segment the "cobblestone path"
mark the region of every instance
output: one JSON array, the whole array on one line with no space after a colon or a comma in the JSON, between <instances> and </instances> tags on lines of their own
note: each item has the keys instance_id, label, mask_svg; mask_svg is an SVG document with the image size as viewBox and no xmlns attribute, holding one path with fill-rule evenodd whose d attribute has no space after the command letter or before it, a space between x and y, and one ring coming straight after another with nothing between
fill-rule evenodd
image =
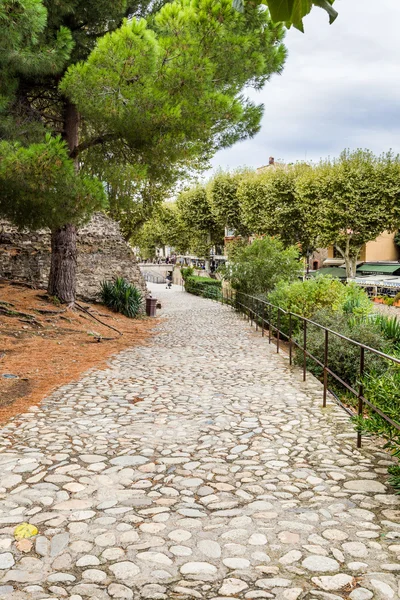
<instances>
[{"instance_id":1,"label":"cobblestone path","mask_svg":"<svg viewBox=\"0 0 400 600\"><path fill-rule=\"evenodd\" d=\"M107 370L90 372L78 382L65 386L28 413L12 420L1 432L0 477L0 599L176 599L275 598L279 600L358 600L398 598L400 569L400 500L386 484L387 454L368 445L359 453L355 448L355 434L344 413L333 405L321 410L321 387L312 378L303 385L299 371L289 369L288 361L227 307L161 286L156 292L163 300L163 317L157 333L147 346L133 348L114 357ZM24 520L37 526L39 534L32 542L14 543L13 529Z\"/></svg>"}]
</instances>

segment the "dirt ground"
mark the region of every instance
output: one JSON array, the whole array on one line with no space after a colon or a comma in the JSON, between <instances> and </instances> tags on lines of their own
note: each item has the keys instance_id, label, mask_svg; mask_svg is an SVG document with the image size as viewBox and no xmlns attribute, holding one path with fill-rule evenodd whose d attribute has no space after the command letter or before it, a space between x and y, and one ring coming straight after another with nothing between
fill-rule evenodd
<instances>
[{"instance_id":1,"label":"dirt ground","mask_svg":"<svg viewBox=\"0 0 400 600\"><path fill-rule=\"evenodd\" d=\"M106 366L106 361L111 355L128 347L146 343L157 321L149 318L130 319L110 311L102 305L78 302L82 306L97 318L122 332L122 336L96 321L86 313L79 310L65 310L51 302L46 293L41 290L33 290L23 286L0 282L0 423L4 422L12 416L24 412L29 406L37 404L54 389L77 378L91 367L100 368ZM103 338L115 338L110 341Z\"/></svg>"}]
</instances>

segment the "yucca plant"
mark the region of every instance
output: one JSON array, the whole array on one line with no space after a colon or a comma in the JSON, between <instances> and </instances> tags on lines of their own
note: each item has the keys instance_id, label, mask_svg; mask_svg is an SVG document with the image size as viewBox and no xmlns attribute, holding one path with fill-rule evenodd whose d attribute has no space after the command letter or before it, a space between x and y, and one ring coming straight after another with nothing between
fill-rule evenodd
<instances>
[{"instance_id":1,"label":"yucca plant","mask_svg":"<svg viewBox=\"0 0 400 600\"><path fill-rule=\"evenodd\" d=\"M379 326L384 336L388 339L394 342L395 346L400 346L400 320L394 315L390 316L379 314L374 316L374 320Z\"/></svg>"},{"instance_id":2,"label":"yucca plant","mask_svg":"<svg viewBox=\"0 0 400 600\"><path fill-rule=\"evenodd\" d=\"M112 281L103 281L101 285L100 296L102 302L109 308L114 311L122 314L130 318L135 318L141 311L143 299L141 292L137 288L122 277L118 277Z\"/></svg>"}]
</instances>

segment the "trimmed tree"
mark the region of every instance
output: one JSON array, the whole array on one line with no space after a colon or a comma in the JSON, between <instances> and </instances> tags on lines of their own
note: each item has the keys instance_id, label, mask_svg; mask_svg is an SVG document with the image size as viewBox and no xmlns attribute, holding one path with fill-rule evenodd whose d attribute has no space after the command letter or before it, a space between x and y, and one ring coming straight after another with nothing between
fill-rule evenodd
<instances>
[{"instance_id":1,"label":"trimmed tree","mask_svg":"<svg viewBox=\"0 0 400 600\"><path fill-rule=\"evenodd\" d=\"M189 236L189 250L198 256L203 258L209 262L211 248L215 245L223 244L224 238L224 227L215 219L205 186L198 185L180 194L177 200L177 206L179 213L179 218Z\"/></svg>"},{"instance_id":2,"label":"trimmed tree","mask_svg":"<svg viewBox=\"0 0 400 600\"><path fill-rule=\"evenodd\" d=\"M29 151L33 143L48 143L46 133L63 136L69 160L79 179L94 180L95 193L85 208L83 195L70 188L70 199L75 208L74 218L56 222L48 217L48 212L64 212L63 190L68 189L71 166L59 165L55 202L49 211L43 211L40 226L52 227L52 264L48 290L65 302L73 302L75 297L76 227L100 201L96 176L103 181L107 163L121 166L121 179L133 165L138 180L174 183L179 175L205 164L215 151L253 135L259 130L262 108L247 100L242 93L245 87L261 88L272 73L281 71L285 56L282 26L271 24L268 13L247 1L242 13L232 10L230 0L223 0L216 5L208 0L178 0L163 7L154 15L148 8L152 3L130 3L126 0L117 0L111 3L104 0L63 0L53 3L36 0L6 0L1 7L1 33L7 32L7 47L0 60L0 135L11 142L20 142L27 150L31 165L26 168L26 176L37 173L38 155ZM9 188L8 196L0 198L0 212L9 218L14 213L9 205L17 195L19 189L12 191L14 178L3 169L0 184ZM31 225L31 220L21 198L19 225ZM44 190L46 178L37 193L44 199L56 189ZM14 145L2 147L1 161L6 160ZM27 183L33 190L36 180Z\"/></svg>"},{"instance_id":3,"label":"trimmed tree","mask_svg":"<svg viewBox=\"0 0 400 600\"><path fill-rule=\"evenodd\" d=\"M238 187L237 193L238 201L240 205L242 221L252 233L277 237L282 241L285 247L296 245L300 248L302 255L316 247L314 224L318 213L303 204L296 194L296 181L303 172L311 169L308 165L299 164L297 165L270 169L260 174L256 173L242 179Z\"/></svg>"},{"instance_id":4,"label":"trimmed tree","mask_svg":"<svg viewBox=\"0 0 400 600\"><path fill-rule=\"evenodd\" d=\"M217 223L222 227L227 227L234 230L236 236L248 237L251 232L247 226L243 223L240 204L237 192L242 180L251 172L246 170L238 171L231 173L222 171L216 174L209 182L207 188L209 200L213 214Z\"/></svg>"},{"instance_id":5,"label":"trimmed tree","mask_svg":"<svg viewBox=\"0 0 400 600\"><path fill-rule=\"evenodd\" d=\"M144 258L151 258L155 257L157 248L165 248L166 245L173 247L178 253L185 253L188 249L190 245L190 240L189 233L181 221L178 209L175 203L164 203L155 208L151 217L133 237L132 242L139 247Z\"/></svg>"},{"instance_id":6,"label":"trimmed tree","mask_svg":"<svg viewBox=\"0 0 400 600\"><path fill-rule=\"evenodd\" d=\"M312 169L305 170L297 181L297 194L299 201L310 214L315 210L314 221L314 232L320 247L333 245L345 262L348 279L354 279L356 272L356 267L362 247L368 242L372 241L385 231L394 231L400 227L400 158L390 153L385 154L378 157L368 150L357 150L353 152L344 151L337 160L325 160Z\"/></svg>"}]
</instances>

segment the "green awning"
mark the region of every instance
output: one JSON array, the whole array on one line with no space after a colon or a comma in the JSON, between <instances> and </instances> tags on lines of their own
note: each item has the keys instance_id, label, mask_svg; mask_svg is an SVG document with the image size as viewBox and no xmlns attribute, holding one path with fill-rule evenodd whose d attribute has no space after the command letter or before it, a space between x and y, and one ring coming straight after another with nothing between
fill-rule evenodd
<instances>
[{"instance_id":1,"label":"green awning","mask_svg":"<svg viewBox=\"0 0 400 600\"><path fill-rule=\"evenodd\" d=\"M344 268L338 267L326 267L318 270L314 272L310 273L310 275L315 276L328 275L334 278L342 279L346 279L346 271Z\"/></svg>"},{"instance_id":2,"label":"green awning","mask_svg":"<svg viewBox=\"0 0 400 600\"><path fill-rule=\"evenodd\" d=\"M372 264L366 263L357 267L357 273L383 274L400 275L400 264Z\"/></svg>"}]
</instances>

